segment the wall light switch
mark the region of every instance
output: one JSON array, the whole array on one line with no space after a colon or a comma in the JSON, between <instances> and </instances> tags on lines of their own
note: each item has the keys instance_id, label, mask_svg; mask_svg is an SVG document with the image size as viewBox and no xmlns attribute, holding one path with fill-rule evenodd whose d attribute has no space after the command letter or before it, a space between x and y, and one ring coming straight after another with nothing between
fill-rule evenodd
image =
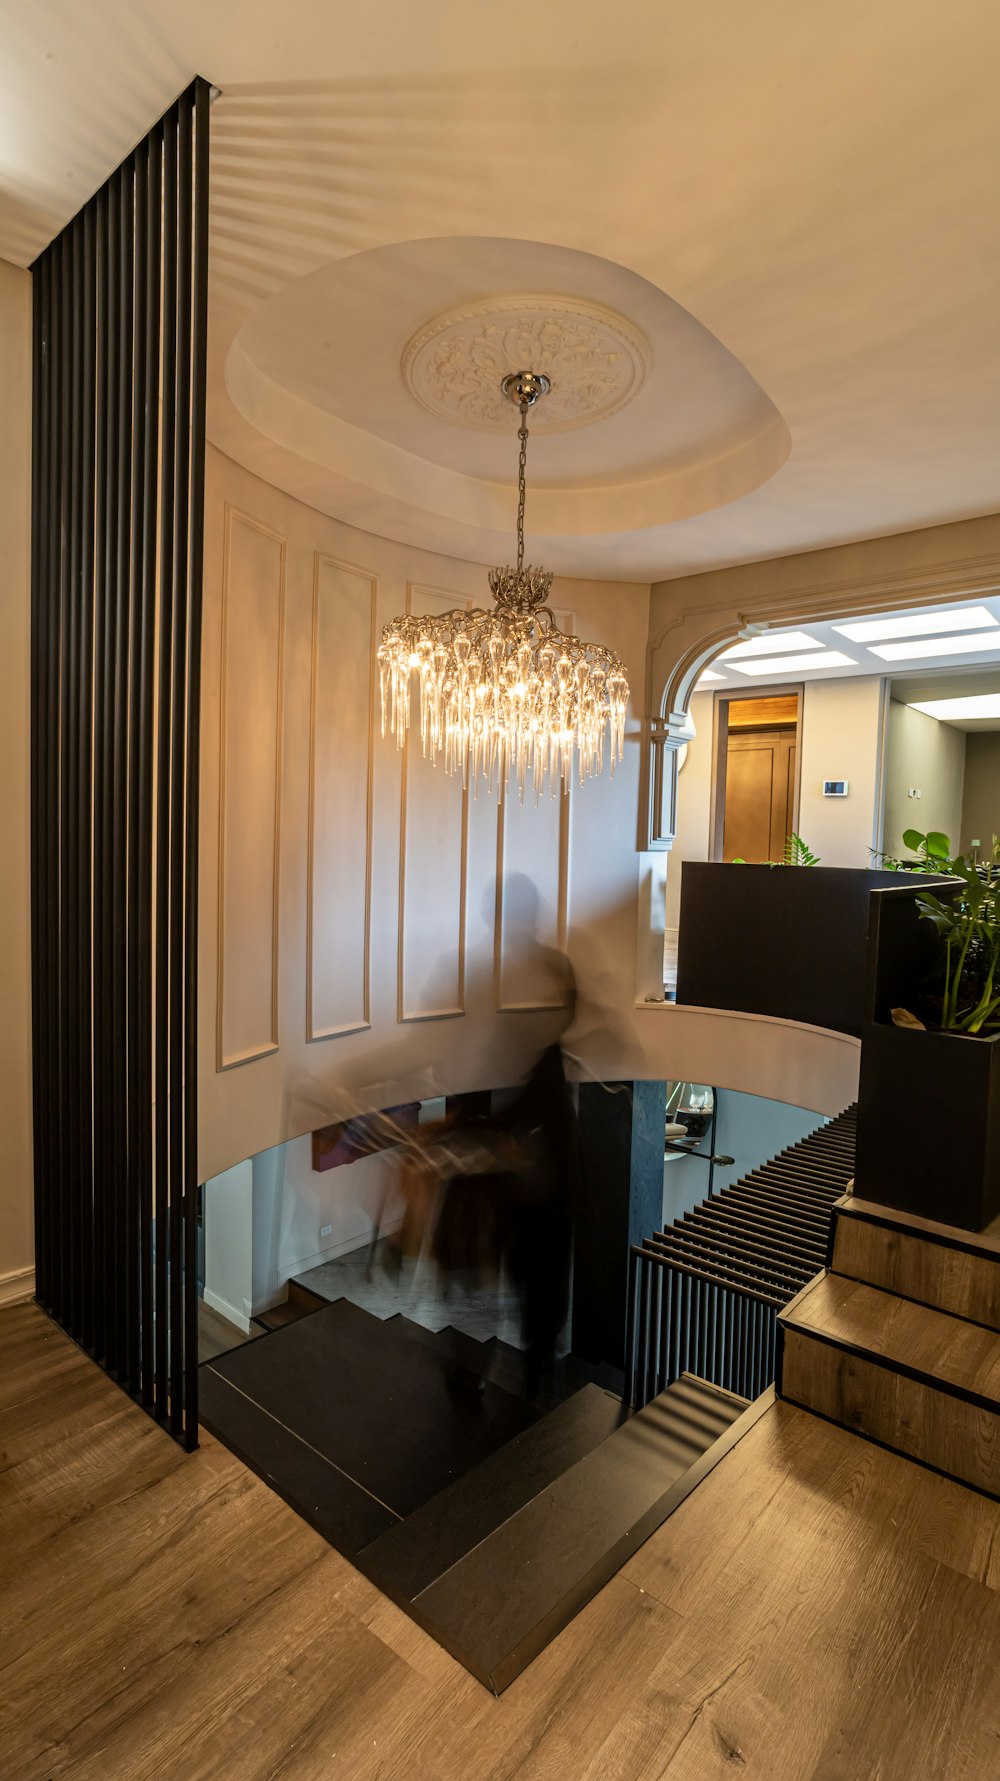
<instances>
[{"instance_id":1,"label":"wall light switch","mask_svg":"<svg viewBox=\"0 0 1000 1781\"><path fill-rule=\"evenodd\" d=\"M332 1234L333 1226L332 1224L327 1224L320 1228L319 1234L321 1239L329 1236Z\"/></svg>"}]
</instances>

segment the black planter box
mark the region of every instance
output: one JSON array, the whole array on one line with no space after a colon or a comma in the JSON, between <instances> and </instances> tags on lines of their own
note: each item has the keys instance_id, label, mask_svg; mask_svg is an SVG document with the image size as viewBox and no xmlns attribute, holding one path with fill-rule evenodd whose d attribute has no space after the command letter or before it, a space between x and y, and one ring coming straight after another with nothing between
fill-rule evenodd
<instances>
[{"instance_id":1,"label":"black planter box","mask_svg":"<svg viewBox=\"0 0 1000 1781\"><path fill-rule=\"evenodd\" d=\"M862 1044L854 1191L862 1198L968 1230L981 1231L1000 1214L1000 1037L974 1038L953 1033L902 1029L891 1025L891 1008L912 1005L935 954L937 941L930 923L920 920L915 899L932 881L872 893L866 1007ZM934 884L935 894L944 900L950 892L947 885Z\"/></svg>"},{"instance_id":2,"label":"black planter box","mask_svg":"<svg viewBox=\"0 0 1000 1781\"><path fill-rule=\"evenodd\" d=\"M899 885L899 874L861 868L793 867L684 861L682 869L677 989L677 1003L766 1015L827 1028L860 1037L864 1016L866 959L872 888Z\"/></svg>"},{"instance_id":3,"label":"black planter box","mask_svg":"<svg viewBox=\"0 0 1000 1781\"><path fill-rule=\"evenodd\" d=\"M874 1023L865 1029L862 1050L854 1191L862 1198L971 1231L981 1231L1000 1213L1000 1037L978 1039L946 1032L912 1031Z\"/></svg>"}]
</instances>

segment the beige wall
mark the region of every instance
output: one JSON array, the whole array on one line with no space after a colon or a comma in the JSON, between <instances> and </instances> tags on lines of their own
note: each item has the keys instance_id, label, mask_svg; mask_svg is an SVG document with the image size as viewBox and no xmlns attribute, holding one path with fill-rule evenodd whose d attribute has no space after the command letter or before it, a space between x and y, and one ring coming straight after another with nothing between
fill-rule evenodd
<instances>
[{"instance_id":1,"label":"beige wall","mask_svg":"<svg viewBox=\"0 0 1000 1781\"><path fill-rule=\"evenodd\" d=\"M897 700L890 700L886 744L885 811L882 849L892 857L905 857L909 851L902 840L904 832L912 827L926 834L932 830L945 833L956 850L962 828L963 790L966 756L966 738L963 732Z\"/></svg>"},{"instance_id":2,"label":"beige wall","mask_svg":"<svg viewBox=\"0 0 1000 1781\"><path fill-rule=\"evenodd\" d=\"M30 1012L29 845L29 575L31 275L0 260L0 562L3 566L3 590L0 606L0 802L4 823L4 856L0 884L0 1302L25 1288L24 1274L33 1261Z\"/></svg>"},{"instance_id":3,"label":"beige wall","mask_svg":"<svg viewBox=\"0 0 1000 1781\"><path fill-rule=\"evenodd\" d=\"M963 850L968 849L973 839L979 839L982 849L989 848L993 834L1000 834L1000 732L972 732L966 737L964 786L962 808L961 837Z\"/></svg>"},{"instance_id":4,"label":"beige wall","mask_svg":"<svg viewBox=\"0 0 1000 1781\"><path fill-rule=\"evenodd\" d=\"M869 867L880 825L882 749L884 706L881 678L808 681L804 689L803 700L798 832L824 866ZM843 778L850 784L847 798L832 798L822 795L824 779Z\"/></svg>"},{"instance_id":5,"label":"beige wall","mask_svg":"<svg viewBox=\"0 0 1000 1781\"><path fill-rule=\"evenodd\" d=\"M524 1010L524 1001L553 998L520 927L515 900L497 901L497 882L517 873L537 885L540 941L554 946L563 922L582 991L581 1048L605 1074L621 1071L634 1026L637 891L641 864L634 848L639 746L634 724L619 773L573 788L568 811L557 802L507 804L504 818L486 790L464 801L461 784L423 761L416 746L407 761L379 734L378 687L370 682L373 636L411 600L431 608L490 601L484 568L360 533L317 513L210 450L207 482L201 880L200 1160L203 1177L326 1123L352 1103L375 1105L516 1080L527 1057L559 1028L559 1011ZM561 580L553 588L552 607L572 616L572 628L614 645L640 687L648 623L648 587Z\"/></svg>"},{"instance_id":6,"label":"beige wall","mask_svg":"<svg viewBox=\"0 0 1000 1781\"><path fill-rule=\"evenodd\" d=\"M677 821L676 837L669 854L667 877L666 926L668 944L676 939L680 909L681 867L685 859L708 860L710 844L710 817L713 746L714 699L710 691L693 695L690 714L695 731L678 778Z\"/></svg>"}]
</instances>

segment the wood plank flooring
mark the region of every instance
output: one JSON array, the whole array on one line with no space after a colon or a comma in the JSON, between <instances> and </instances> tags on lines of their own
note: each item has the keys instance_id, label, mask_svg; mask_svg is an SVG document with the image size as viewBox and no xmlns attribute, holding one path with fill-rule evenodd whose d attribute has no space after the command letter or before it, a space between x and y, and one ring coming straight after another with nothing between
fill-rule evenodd
<instances>
[{"instance_id":1,"label":"wood plank flooring","mask_svg":"<svg viewBox=\"0 0 1000 1781\"><path fill-rule=\"evenodd\" d=\"M702 1781L739 1775L766 1781L982 1781L1000 1772L1000 1506L786 1405L777 1405L498 1702L212 1439L187 1459L31 1305L0 1312L0 1776L18 1781L448 1781Z\"/></svg>"}]
</instances>

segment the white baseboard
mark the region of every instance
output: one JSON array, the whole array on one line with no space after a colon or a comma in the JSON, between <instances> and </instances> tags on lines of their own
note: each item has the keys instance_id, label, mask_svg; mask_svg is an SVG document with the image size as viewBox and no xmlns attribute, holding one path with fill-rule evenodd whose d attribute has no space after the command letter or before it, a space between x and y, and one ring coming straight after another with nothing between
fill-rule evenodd
<instances>
[{"instance_id":1,"label":"white baseboard","mask_svg":"<svg viewBox=\"0 0 1000 1781\"><path fill-rule=\"evenodd\" d=\"M0 1275L0 1307L32 1299L35 1292L35 1267L29 1267Z\"/></svg>"},{"instance_id":2,"label":"white baseboard","mask_svg":"<svg viewBox=\"0 0 1000 1781\"><path fill-rule=\"evenodd\" d=\"M204 1303L211 1309L238 1328L245 1334L249 1335L251 1331L250 1318L206 1287L203 1294Z\"/></svg>"},{"instance_id":3,"label":"white baseboard","mask_svg":"<svg viewBox=\"0 0 1000 1781\"><path fill-rule=\"evenodd\" d=\"M362 1233L331 1245L313 1253L282 1264L280 1270L280 1282L285 1282L317 1266L368 1247L371 1241L371 1226ZM400 1211L384 1221L379 1229L381 1238L400 1230L404 1220L404 1213Z\"/></svg>"}]
</instances>

